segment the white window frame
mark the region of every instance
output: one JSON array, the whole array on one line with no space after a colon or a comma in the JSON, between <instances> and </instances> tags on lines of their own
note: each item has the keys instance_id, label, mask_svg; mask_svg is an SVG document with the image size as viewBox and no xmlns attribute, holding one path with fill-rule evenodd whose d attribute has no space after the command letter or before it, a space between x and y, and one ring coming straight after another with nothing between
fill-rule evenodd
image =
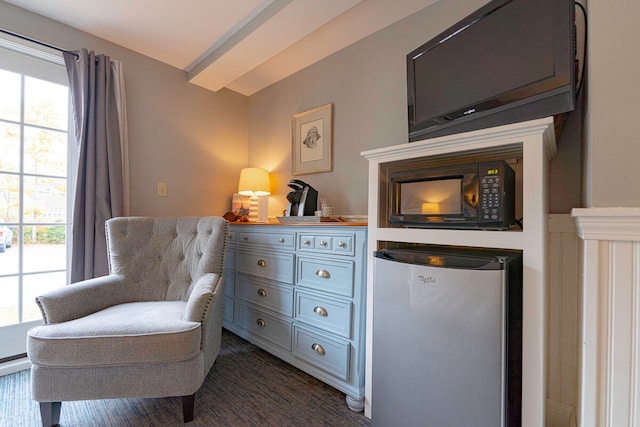
<instances>
[{"instance_id":1,"label":"white window frame","mask_svg":"<svg viewBox=\"0 0 640 427\"><path fill-rule=\"evenodd\" d=\"M0 68L17 73L63 85L69 87L62 53L38 46L33 48L30 43L19 40L0 34ZM75 129L71 112L71 97L69 97L69 110L67 164L67 220L65 224L67 228L66 247L67 251L66 264L66 284L70 282L70 266L72 235L72 217L78 156L74 135ZM7 354L18 355L26 353L26 333L29 328L41 324L42 320L38 320L0 327L0 341L3 351L0 358L7 357ZM0 364L0 376L30 368L29 360L24 358ZM18 245L21 252L24 245ZM25 161L21 156L20 162ZM22 260L22 252L19 256ZM21 223L24 222L21 216Z\"/></svg>"}]
</instances>

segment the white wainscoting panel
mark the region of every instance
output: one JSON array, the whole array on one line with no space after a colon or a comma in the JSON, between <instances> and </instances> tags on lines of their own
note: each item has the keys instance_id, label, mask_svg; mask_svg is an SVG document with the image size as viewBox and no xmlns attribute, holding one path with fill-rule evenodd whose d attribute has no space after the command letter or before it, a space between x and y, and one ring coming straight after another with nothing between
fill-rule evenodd
<instances>
[{"instance_id":1,"label":"white wainscoting panel","mask_svg":"<svg viewBox=\"0 0 640 427\"><path fill-rule=\"evenodd\" d=\"M574 424L566 424L571 420L575 421L574 413L578 399L579 346L580 292L580 262L581 242L573 219L570 214L550 214L548 218L548 255L549 287L547 295L548 318L547 349L547 414L546 421L547 427L573 427Z\"/></svg>"},{"instance_id":2,"label":"white wainscoting panel","mask_svg":"<svg viewBox=\"0 0 640 427\"><path fill-rule=\"evenodd\" d=\"M572 210L572 214L576 219L584 250L583 271L581 386L578 423L585 427L634 427L640 425L640 333L640 208L588 208Z\"/></svg>"}]
</instances>

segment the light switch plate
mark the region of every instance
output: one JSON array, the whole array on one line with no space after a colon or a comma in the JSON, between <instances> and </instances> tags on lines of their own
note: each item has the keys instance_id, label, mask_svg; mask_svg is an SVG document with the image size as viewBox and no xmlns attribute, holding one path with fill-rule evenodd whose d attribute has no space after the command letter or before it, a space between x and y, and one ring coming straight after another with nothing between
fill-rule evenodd
<instances>
[{"instance_id":1,"label":"light switch plate","mask_svg":"<svg viewBox=\"0 0 640 427\"><path fill-rule=\"evenodd\" d=\"M162 197L167 197L168 193L167 183L165 182L158 182L157 185L157 196Z\"/></svg>"}]
</instances>

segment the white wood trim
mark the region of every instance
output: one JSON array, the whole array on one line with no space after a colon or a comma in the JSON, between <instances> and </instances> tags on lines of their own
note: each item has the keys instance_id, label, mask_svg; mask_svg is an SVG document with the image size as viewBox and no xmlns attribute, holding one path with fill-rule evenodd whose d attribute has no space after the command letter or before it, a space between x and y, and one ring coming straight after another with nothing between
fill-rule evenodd
<instances>
[{"instance_id":1,"label":"white wood trim","mask_svg":"<svg viewBox=\"0 0 640 427\"><path fill-rule=\"evenodd\" d=\"M553 158L557 151L553 129L553 118L548 118L474 131L460 134L451 135L393 146L364 151L360 154L369 160L381 159L386 162L416 157L431 156L447 153L472 150L505 145L527 136L542 137L543 146L548 158Z\"/></svg>"},{"instance_id":2,"label":"white wood trim","mask_svg":"<svg viewBox=\"0 0 640 427\"><path fill-rule=\"evenodd\" d=\"M634 426L638 425L640 404L639 399L640 335L640 208L588 208L572 210L572 214L576 219L584 251L583 270L582 323L581 389L578 417L584 427L603 427Z\"/></svg>"},{"instance_id":3,"label":"white wood trim","mask_svg":"<svg viewBox=\"0 0 640 427\"><path fill-rule=\"evenodd\" d=\"M40 320L32 321L9 325L0 327L0 358L7 358L26 353L26 348L27 334L28 330L43 323L41 319Z\"/></svg>"},{"instance_id":4,"label":"white wood trim","mask_svg":"<svg viewBox=\"0 0 640 427\"><path fill-rule=\"evenodd\" d=\"M547 400L547 410L546 427L576 427L575 409L572 406L552 400Z\"/></svg>"},{"instance_id":5,"label":"white wood trim","mask_svg":"<svg viewBox=\"0 0 640 427\"><path fill-rule=\"evenodd\" d=\"M553 402L556 409L563 405L575 409L579 398L578 393L580 320L580 277L581 244L574 221L570 214L550 214L548 218L548 269L549 273L547 306L548 310L548 326L547 337L548 349L547 372L547 402ZM560 425L554 422L550 425Z\"/></svg>"},{"instance_id":6,"label":"white wood trim","mask_svg":"<svg viewBox=\"0 0 640 427\"><path fill-rule=\"evenodd\" d=\"M0 376L9 375L18 372L32 368L31 367L31 361L27 358L18 359L13 361L7 362L0 364Z\"/></svg>"},{"instance_id":7,"label":"white wood trim","mask_svg":"<svg viewBox=\"0 0 640 427\"><path fill-rule=\"evenodd\" d=\"M576 219L579 230L580 237L585 240L604 240L627 241L640 241L640 208L620 208L578 208L572 210L572 214Z\"/></svg>"},{"instance_id":8,"label":"white wood trim","mask_svg":"<svg viewBox=\"0 0 640 427\"><path fill-rule=\"evenodd\" d=\"M556 151L552 117L538 120L382 148L360 153L369 160L368 237L367 328L366 344L365 415L370 417L372 404L371 373L373 286L373 266L372 257L379 240L404 241L437 244L448 244L521 249L523 253L523 366L522 423L523 427L544 426L547 389L546 373L547 355L547 262L546 258L547 240L547 161ZM520 232L500 232L457 230L408 230L381 228L378 221L379 187L379 169L381 163L409 159L485 150L492 152L503 147L508 151L516 146L523 158L523 191L522 204L524 219L524 230Z\"/></svg>"}]
</instances>

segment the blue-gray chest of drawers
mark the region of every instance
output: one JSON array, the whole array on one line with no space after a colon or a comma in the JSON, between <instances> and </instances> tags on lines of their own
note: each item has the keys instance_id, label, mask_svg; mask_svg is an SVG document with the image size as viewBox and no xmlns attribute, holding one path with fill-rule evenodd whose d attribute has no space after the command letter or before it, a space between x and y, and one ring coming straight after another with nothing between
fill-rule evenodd
<instances>
[{"instance_id":1,"label":"blue-gray chest of drawers","mask_svg":"<svg viewBox=\"0 0 640 427\"><path fill-rule=\"evenodd\" d=\"M225 298L223 326L227 329L313 376L345 393L348 406L358 412L364 408L365 322L366 276L366 225L330 225L322 224L277 225L233 224L225 273Z\"/></svg>"}]
</instances>

